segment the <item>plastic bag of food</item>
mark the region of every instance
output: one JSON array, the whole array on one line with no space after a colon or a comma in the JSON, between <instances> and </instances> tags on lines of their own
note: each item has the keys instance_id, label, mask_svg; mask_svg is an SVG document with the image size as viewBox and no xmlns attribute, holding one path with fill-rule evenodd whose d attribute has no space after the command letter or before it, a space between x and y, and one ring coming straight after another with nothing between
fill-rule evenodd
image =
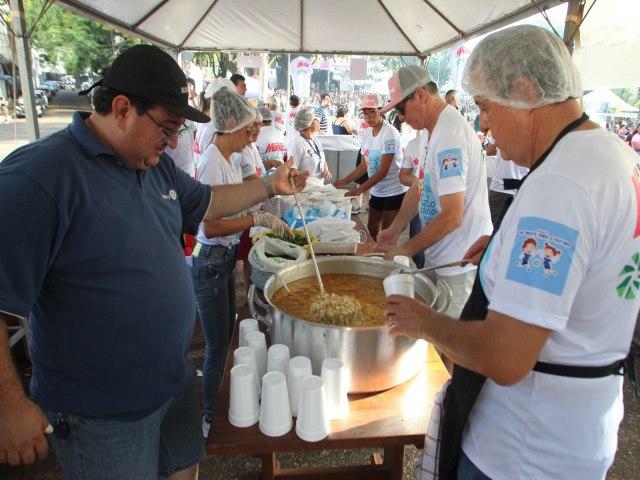
<instances>
[{"instance_id":1,"label":"plastic bag of food","mask_svg":"<svg viewBox=\"0 0 640 480\"><path fill-rule=\"evenodd\" d=\"M277 238L272 238L263 234L255 243L251 249L248 257L249 261L252 266L251 280L258 288L263 289L268 278L274 273L284 267L297 262L303 261L307 259L307 252L303 247Z\"/></svg>"}]
</instances>

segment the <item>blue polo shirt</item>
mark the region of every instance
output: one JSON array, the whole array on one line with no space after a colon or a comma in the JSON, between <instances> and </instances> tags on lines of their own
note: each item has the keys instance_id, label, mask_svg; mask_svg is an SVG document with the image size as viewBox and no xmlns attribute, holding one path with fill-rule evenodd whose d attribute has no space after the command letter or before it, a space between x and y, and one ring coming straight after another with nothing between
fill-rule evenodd
<instances>
[{"instance_id":1,"label":"blue polo shirt","mask_svg":"<svg viewBox=\"0 0 640 480\"><path fill-rule=\"evenodd\" d=\"M16 150L0 164L0 310L17 316L30 314L32 334L30 349L33 365L31 395L43 408L85 416L141 416L159 407L177 390L185 372L194 325L195 311L192 283L179 241L182 232L195 232L209 205L210 188L197 182L177 168L169 156L162 154L159 165L140 172L130 169L119 156L99 142L85 124L88 113L75 113L71 124L62 131Z\"/></svg>"}]
</instances>

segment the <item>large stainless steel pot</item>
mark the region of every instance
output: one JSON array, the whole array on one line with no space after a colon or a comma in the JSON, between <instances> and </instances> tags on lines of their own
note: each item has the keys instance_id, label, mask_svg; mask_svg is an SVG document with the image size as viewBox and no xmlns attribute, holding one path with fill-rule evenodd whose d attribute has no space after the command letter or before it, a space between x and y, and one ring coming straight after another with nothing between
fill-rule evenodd
<instances>
[{"instance_id":1,"label":"large stainless steel pot","mask_svg":"<svg viewBox=\"0 0 640 480\"><path fill-rule=\"evenodd\" d=\"M305 356L311 359L314 374L320 375L323 359L331 357L339 358L344 362L350 393L379 391L390 388L404 382L416 374L424 365L427 348L427 342L402 336L392 339L386 326L353 328L315 324L286 314L273 305L271 300L275 292L282 287L282 281L287 283L315 275L312 262L306 261L283 268L266 282L264 292L268 305L261 305L269 311L265 318L259 314L254 303L258 299L252 290L249 296L249 306L254 317L267 323L272 344L280 343L289 346L292 356ZM321 273L358 274L384 278L399 267L395 264L378 258L337 256L318 260L318 265ZM428 304L442 310L447 308L451 294L447 287L440 293L431 280L422 275L415 275L415 292Z\"/></svg>"}]
</instances>

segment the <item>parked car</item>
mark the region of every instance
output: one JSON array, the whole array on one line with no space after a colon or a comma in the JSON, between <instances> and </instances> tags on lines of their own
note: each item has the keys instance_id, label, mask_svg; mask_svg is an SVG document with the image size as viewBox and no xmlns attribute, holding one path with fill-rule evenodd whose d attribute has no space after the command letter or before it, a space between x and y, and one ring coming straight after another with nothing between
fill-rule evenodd
<instances>
[{"instance_id":1,"label":"parked car","mask_svg":"<svg viewBox=\"0 0 640 480\"><path fill-rule=\"evenodd\" d=\"M52 92L52 95L56 95L59 89L57 81L52 80L48 80L43 82L44 85L48 85L50 88Z\"/></svg>"},{"instance_id":2,"label":"parked car","mask_svg":"<svg viewBox=\"0 0 640 480\"><path fill-rule=\"evenodd\" d=\"M44 91L40 90L34 90L34 94L36 97L36 103L40 103L43 106L45 110L48 105L48 98Z\"/></svg>"},{"instance_id":3,"label":"parked car","mask_svg":"<svg viewBox=\"0 0 640 480\"><path fill-rule=\"evenodd\" d=\"M43 91L47 97L51 98L54 94L54 92L53 90L49 85L45 84L42 84L37 86L37 89Z\"/></svg>"}]
</instances>

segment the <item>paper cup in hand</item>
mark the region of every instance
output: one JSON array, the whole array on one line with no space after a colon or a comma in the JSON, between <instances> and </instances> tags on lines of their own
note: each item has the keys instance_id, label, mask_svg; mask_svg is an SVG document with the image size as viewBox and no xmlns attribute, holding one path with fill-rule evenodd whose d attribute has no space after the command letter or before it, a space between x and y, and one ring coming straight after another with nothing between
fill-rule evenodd
<instances>
[{"instance_id":1,"label":"paper cup in hand","mask_svg":"<svg viewBox=\"0 0 640 480\"><path fill-rule=\"evenodd\" d=\"M279 344L275 344L268 349L267 360L267 372L279 371L286 376L288 373L288 367L290 359L290 351L288 345Z\"/></svg>"},{"instance_id":2,"label":"paper cup in hand","mask_svg":"<svg viewBox=\"0 0 640 480\"><path fill-rule=\"evenodd\" d=\"M384 290L387 297L394 294L406 296L414 299L414 276L411 274L396 274L386 277L383 281Z\"/></svg>"},{"instance_id":3,"label":"paper cup in hand","mask_svg":"<svg viewBox=\"0 0 640 480\"><path fill-rule=\"evenodd\" d=\"M280 372L268 372L263 378L262 402L260 411L259 424L260 431L266 435L274 437L283 435L290 431L293 424L285 376Z\"/></svg>"},{"instance_id":4,"label":"paper cup in hand","mask_svg":"<svg viewBox=\"0 0 640 480\"><path fill-rule=\"evenodd\" d=\"M249 332L245 338L248 346L254 349L256 363L259 381L261 381L267 369L267 352L266 339L264 333L260 332Z\"/></svg>"},{"instance_id":5,"label":"paper cup in hand","mask_svg":"<svg viewBox=\"0 0 640 480\"><path fill-rule=\"evenodd\" d=\"M240 347L234 350L233 364L234 366L241 365L245 365L249 366L252 370L254 374L254 380L258 394L260 394L261 389L260 384L260 380L258 376L257 364L255 357L255 351L250 347L246 346L244 347Z\"/></svg>"},{"instance_id":6,"label":"paper cup in hand","mask_svg":"<svg viewBox=\"0 0 640 480\"><path fill-rule=\"evenodd\" d=\"M246 335L251 332L255 332L259 331L259 325L257 320L252 318L248 318L239 322L239 347L247 346L246 339Z\"/></svg>"},{"instance_id":7,"label":"paper cup in hand","mask_svg":"<svg viewBox=\"0 0 640 480\"><path fill-rule=\"evenodd\" d=\"M330 426L327 412L324 385L322 378L315 376L310 376L303 380L297 421L296 424L296 434L302 439L306 441L313 442L319 441L326 437L330 432Z\"/></svg>"},{"instance_id":8,"label":"paper cup in hand","mask_svg":"<svg viewBox=\"0 0 640 480\"><path fill-rule=\"evenodd\" d=\"M306 378L312 375L312 366L309 357L297 356L290 359L287 380L287 384L292 415L297 418L300 394L302 386L302 381Z\"/></svg>"},{"instance_id":9,"label":"paper cup in hand","mask_svg":"<svg viewBox=\"0 0 640 480\"><path fill-rule=\"evenodd\" d=\"M343 418L348 415L349 409L349 405L347 393L348 389L345 374L344 364L339 358L328 358L323 361L321 373L321 377L324 382L327 407L327 413L330 420Z\"/></svg>"},{"instance_id":10,"label":"paper cup in hand","mask_svg":"<svg viewBox=\"0 0 640 480\"><path fill-rule=\"evenodd\" d=\"M228 417L231 424L237 427L248 427L253 425L258 422L260 410L258 399L258 393L252 368L246 365L237 365L230 370L230 399Z\"/></svg>"}]
</instances>

